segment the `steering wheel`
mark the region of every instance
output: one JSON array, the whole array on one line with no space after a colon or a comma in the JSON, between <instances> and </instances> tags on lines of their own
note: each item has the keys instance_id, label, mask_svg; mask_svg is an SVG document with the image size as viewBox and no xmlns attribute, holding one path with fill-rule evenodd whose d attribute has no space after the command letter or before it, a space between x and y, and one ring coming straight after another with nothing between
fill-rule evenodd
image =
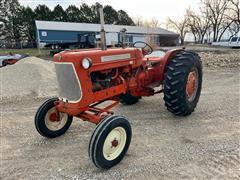
<instances>
[{"instance_id":1,"label":"steering wheel","mask_svg":"<svg viewBox=\"0 0 240 180\"><path fill-rule=\"evenodd\" d=\"M146 55L150 55L153 51L153 49L150 45L146 43L141 41L138 41L134 43L133 46L133 47L137 48L141 48L144 56Z\"/></svg>"}]
</instances>

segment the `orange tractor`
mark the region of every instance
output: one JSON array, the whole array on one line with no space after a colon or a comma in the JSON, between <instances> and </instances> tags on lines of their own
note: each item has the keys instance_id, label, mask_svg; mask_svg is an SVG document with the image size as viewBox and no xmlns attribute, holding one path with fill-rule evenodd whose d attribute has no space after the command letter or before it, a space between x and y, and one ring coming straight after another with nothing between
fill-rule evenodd
<instances>
[{"instance_id":1,"label":"orange tractor","mask_svg":"<svg viewBox=\"0 0 240 180\"><path fill-rule=\"evenodd\" d=\"M176 115L183 116L190 115L194 110L200 97L202 80L202 67L200 57L195 53L187 51L183 49L170 50L163 56L154 55L152 48L147 43L141 42L135 43L133 47L125 47L113 49L107 49L104 45L104 31L102 27L103 49L81 50L67 51L59 53L54 56L54 60L59 88L59 97L50 99L43 103L36 113L35 120L35 125L38 132L43 136L50 138L55 138L65 133L70 126L74 117L97 124L89 142L89 156L95 166L105 169L110 168L120 162L128 150L131 140L132 133L130 124L125 117L113 114L110 110L120 102L123 104L130 105L137 103L142 96L152 96L163 92L165 104L168 110ZM155 87L160 87L157 91Z\"/></svg>"}]
</instances>

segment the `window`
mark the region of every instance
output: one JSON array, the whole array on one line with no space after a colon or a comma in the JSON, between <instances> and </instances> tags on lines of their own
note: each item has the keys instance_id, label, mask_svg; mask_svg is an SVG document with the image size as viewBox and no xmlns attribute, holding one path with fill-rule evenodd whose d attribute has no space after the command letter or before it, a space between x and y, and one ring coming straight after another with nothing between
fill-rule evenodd
<instances>
[{"instance_id":1,"label":"window","mask_svg":"<svg viewBox=\"0 0 240 180\"><path fill-rule=\"evenodd\" d=\"M233 37L231 40L231 42L237 42L238 37Z\"/></svg>"}]
</instances>

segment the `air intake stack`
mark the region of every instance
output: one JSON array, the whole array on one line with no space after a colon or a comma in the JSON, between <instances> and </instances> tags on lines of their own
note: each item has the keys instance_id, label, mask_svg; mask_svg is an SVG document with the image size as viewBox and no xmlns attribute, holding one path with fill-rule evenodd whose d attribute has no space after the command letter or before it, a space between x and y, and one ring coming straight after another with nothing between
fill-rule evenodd
<instances>
[{"instance_id":1,"label":"air intake stack","mask_svg":"<svg viewBox=\"0 0 240 180\"><path fill-rule=\"evenodd\" d=\"M101 27L100 36L101 34L101 49L103 50L107 50L106 41L106 33L104 29L104 19L103 6L99 6L100 19Z\"/></svg>"}]
</instances>

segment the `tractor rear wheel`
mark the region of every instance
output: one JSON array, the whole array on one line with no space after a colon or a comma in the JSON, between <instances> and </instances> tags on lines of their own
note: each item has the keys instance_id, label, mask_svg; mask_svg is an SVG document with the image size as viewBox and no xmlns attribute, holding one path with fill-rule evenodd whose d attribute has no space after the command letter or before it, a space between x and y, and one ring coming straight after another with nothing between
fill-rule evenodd
<instances>
[{"instance_id":1,"label":"tractor rear wheel","mask_svg":"<svg viewBox=\"0 0 240 180\"><path fill-rule=\"evenodd\" d=\"M127 119L121 116L111 115L112 116L108 116L101 121L97 126L92 135L89 144L89 148L88 150L89 156L92 161L96 167L103 169L108 169L114 166L120 162L122 160L126 153L129 147L131 140L132 132L131 127Z\"/></svg>"},{"instance_id":2,"label":"tractor rear wheel","mask_svg":"<svg viewBox=\"0 0 240 180\"><path fill-rule=\"evenodd\" d=\"M197 54L190 52L185 51L180 53L179 53L172 58L169 63L167 67L164 83L164 97L165 105L169 111L176 115L184 115L182 116L190 115L194 110L198 102L200 96L202 83L202 66L200 58Z\"/></svg>"},{"instance_id":3,"label":"tractor rear wheel","mask_svg":"<svg viewBox=\"0 0 240 180\"><path fill-rule=\"evenodd\" d=\"M120 97L120 102L125 105L132 105L138 103L140 98L142 97L140 97L132 96L130 92L125 93L127 94L122 94Z\"/></svg>"},{"instance_id":4,"label":"tractor rear wheel","mask_svg":"<svg viewBox=\"0 0 240 180\"><path fill-rule=\"evenodd\" d=\"M55 107L54 102L58 100L58 98L51 98L43 103L39 108L35 116L35 126L40 135L45 136L43 137L53 138L57 137L65 133L69 128L72 122L73 117L68 115L69 114L58 112L57 109Z\"/></svg>"}]
</instances>

